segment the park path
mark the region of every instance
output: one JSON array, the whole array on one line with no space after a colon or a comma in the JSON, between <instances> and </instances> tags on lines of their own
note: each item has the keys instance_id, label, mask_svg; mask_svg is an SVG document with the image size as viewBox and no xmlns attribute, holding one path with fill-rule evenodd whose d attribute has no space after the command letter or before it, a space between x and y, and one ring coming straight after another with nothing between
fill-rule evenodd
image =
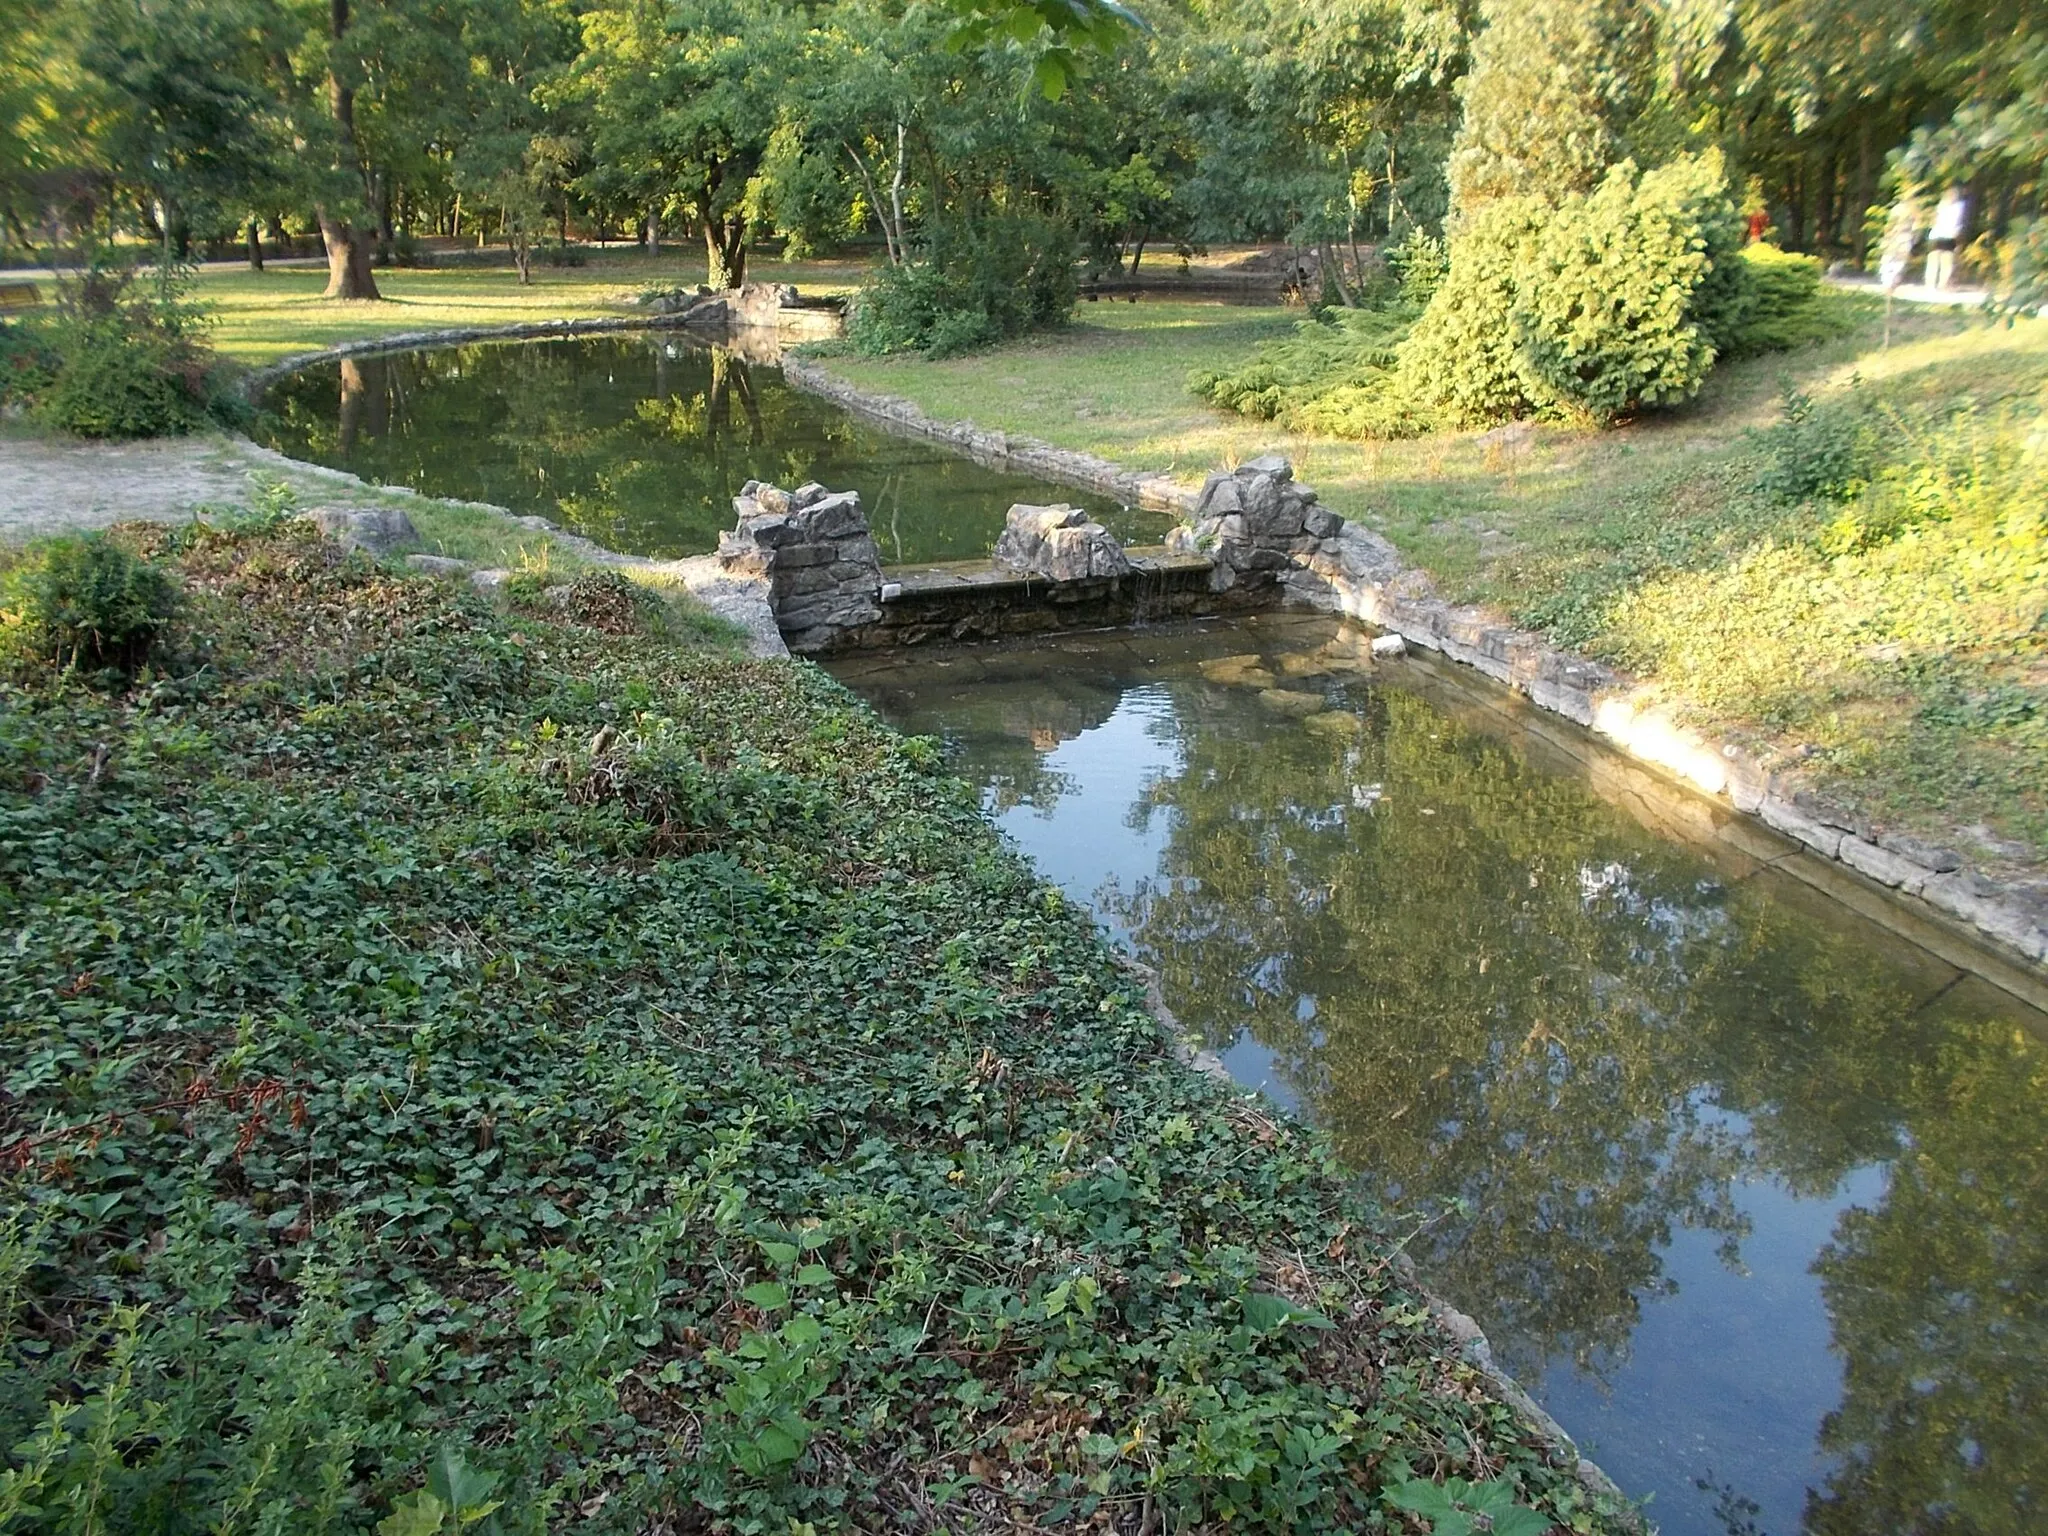
<instances>
[{"instance_id":1,"label":"park path","mask_svg":"<svg viewBox=\"0 0 2048 1536\"><path fill-rule=\"evenodd\" d=\"M252 471L295 481L289 461L250 451L251 447L217 435L114 444L44 438L17 426L0 435L0 541L14 543L61 532L102 527L128 520L185 521L200 507L249 503ZM332 485L323 487L323 499L332 498Z\"/></svg>"}]
</instances>

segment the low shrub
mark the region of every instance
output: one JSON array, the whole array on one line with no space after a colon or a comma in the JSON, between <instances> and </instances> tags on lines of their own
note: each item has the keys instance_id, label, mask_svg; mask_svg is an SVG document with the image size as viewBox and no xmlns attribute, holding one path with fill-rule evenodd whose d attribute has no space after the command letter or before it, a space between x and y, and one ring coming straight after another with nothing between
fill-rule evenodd
<instances>
[{"instance_id":1,"label":"low shrub","mask_svg":"<svg viewBox=\"0 0 2048 1536\"><path fill-rule=\"evenodd\" d=\"M177 592L170 575L101 534L55 539L32 549L0 579L0 633L13 660L89 674L131 674L141 665L176 612Z\"/></svg>"},{"instance_id":2,"label":"low shrub","mask_svg":"<svg viewBox=\"0 0 2048 1536\"><path fill-rule=\"evenodd\" d=\"M1195 372L1188 381L1193 392L1210 403L1259 419L1275 420L1292 429L1348 436L1389 437L1412 435L1424 425L1392 380L1401 342L1415 321L1416 309L1397 302L1384 309L1328 310L1298 325L1294 335L1264 347L1252 360L1232 370Z\"/></svg>"},{"instance_id":3,"label":"low shrub","mask_svg":"<svg viewBox=\"0 0 2048 1536\"><path fill-rule=\"evenodd\" d=\"M1800 391L1788 389L1783 396L1779 421L1754 435L1762 452L1753 488L1776 502L1789 505L1809 500L1842 501L1858 493L1879 465L1882 455L1882 438L1876 416L1862 396L1853 390L1845 397L1821 405Z\"/></svg>"},{"instance_id":4,"label":"low shrub","mask_svg":"<svg viewBox=\"0 0 2048 1536\"><path fill-rule=\"evenodd\" d=\"M1062 325L1070 318L1076 297L1074 240L1064 227L1034 216L1012 214L943 227L934 232L926 259L882 268L856 297L849 312L847 336L861 353L872 356L912 351L934 358L958 355L1028 331Z\"/></svg>"},{"instance_id":5,"label":"low shrub","mask_svg":"<svg viewBox=\"0 0 2048 1536\"><path fill-rule=\"evenodd\" d=\"M0 406L30 404L55 379L60 360L43 327L30 322L0 320Z\"/></svg>"},{"instance_id":6,"label":"low shrub","mask_svg":"<svg viewBox=\"0 0 2048 1536\"><path fill-rule=\"evenodd\" d=\"M129 439L181 434L215 420L237 426L247 417L247 406L227 384L204 338L205 315L187 299L190 273L176 266L153 268L147 276L106 256L95 256L78 276L62 281L56 314L34 323L48 366L24 377L33 379L33 393L24 396L43 425L80 436L101 439Z\"/></svg>"},{"instance_id":7,"label":"low shrub","mask_svg":"<svg viewBox=\"0 0 2048 1536\"><path fill-rule=\"evenodd\" d=\"M1446 241L1419 228L1414 230L1400 243L1387 251L1386 260L1397 276L1402 300L1419 311L1428 305L1448 272L1449 260Z\"/></svg>"},{"instance_id":8,"label":"low shrub","mask_svg":"<svg viewBox=\"0 0 2048 1536\"><path fill-rule=\"evenodd\" d=\"M1725 354L1730 357L1744 357L1805 346L1841 333L1847 321L1839 306L1828 304L1822 288L1822 263L1815 257L1785 251L1760 242L1744 248L1742 254L1751 274L1752 301Z\"/></svg>"},{"instance_id":9,"label":"low shrub","mask_svg":"<svg viewBox=\"0 0 2048 1536\"><path fill-rule=\"evenodd\" d=\"M1535 250L1551 210L1539 199L1522 195L1493 199L1476 214L1450 246L1449 268L1405 347L1400 367L1407 384L1448 420L1457 424L1495 420L1527 410L1528 402L1518 374L1515 318L1520 274L1534 265Z\"/></svg>"}]
</instances>

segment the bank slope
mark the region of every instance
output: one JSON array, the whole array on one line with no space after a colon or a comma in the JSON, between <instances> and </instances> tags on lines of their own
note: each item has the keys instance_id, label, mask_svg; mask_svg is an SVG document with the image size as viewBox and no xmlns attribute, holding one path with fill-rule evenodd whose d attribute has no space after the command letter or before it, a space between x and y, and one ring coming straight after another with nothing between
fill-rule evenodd
<instances>
[{"instance_id":1,"label":"bank slope","mask_svg":"<svg viewBox=\"0 0 2048 1536\"><path fill-rule=\"evenodd\" d=\"M175 565L186 599L157 669L110 693L21 666L0 694L6 1196L0 1522L53 1530L95 1509L108 1529L433 1530L456 1504L484 1531L1037 1527L1411 1530L1491 1504L1497 1530L1610 1529L1564 1463L1496 1400L1390 1271L1387 1246L1317 1140L1179 1065L1092 924L1001 845L931 741L898 738L823 674L650 634L646 607L593 576L560 602L496 611L465 590L380 568L290 524L252 535L124 531Z\"/></svg>"}]
</instances>

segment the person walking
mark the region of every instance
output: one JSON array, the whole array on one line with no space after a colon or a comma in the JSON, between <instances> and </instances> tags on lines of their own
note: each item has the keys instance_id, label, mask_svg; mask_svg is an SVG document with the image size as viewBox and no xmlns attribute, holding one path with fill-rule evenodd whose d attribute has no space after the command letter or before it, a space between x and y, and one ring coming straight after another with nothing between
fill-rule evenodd
<instances>
[{"instance_id":1,"label":"person walking","mask_svg":"<svg viewBox=\"0 0 2048 1536\"><path fill-rule=\"evenodd\" d=\"M1950 185L1938 203L1929 233L1929 241L1924 273L1925 287L1936 291L1947 290L1953 277L1955 252L1961 241L1968 206L1966 193L1960 186Z\"/></svg>"},{"instance_id":2,"label":"person walking","mask_svg":"<svg viewBox=\"0 0 2048 1536\"><path fill-rule=\"evenodd\" d=\"M1903 282L1919 236L1921 216L1918 200L1911 192L1904 192L1891 207L1880 247L1879 274L1882 288L1889 297Z\"/></svg>"}]
</instances>

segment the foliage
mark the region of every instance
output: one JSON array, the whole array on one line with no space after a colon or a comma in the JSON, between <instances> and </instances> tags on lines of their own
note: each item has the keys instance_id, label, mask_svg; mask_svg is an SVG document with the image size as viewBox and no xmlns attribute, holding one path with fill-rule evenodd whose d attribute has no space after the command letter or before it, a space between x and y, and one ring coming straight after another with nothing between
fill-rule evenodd
<instances>
[{"instance_id":1,"label":"foliage","mask_svg":"<svg viewBox=\"0 0 2048 1536\"><path fill-rule=\"evenodd\" d=\"M1735 220L1717 157L1683 158L1641 176L1629 161L1614 167L1590 196L1569 196L1553 211L1533 199L1506 196L1485 204L1453 242L1450 273L1404 351L1403 368L1416 393L1457 422L1482 422L1532 411L1606 421L1643 407L1675 403L1696 394L1722 345L1739 330L1748 304L1748 267L1737 259Z\"/></svg>"},{"instance_id":2,"label":"foliage","mask_svg":"<svg viewBox=\"0 0 2048 1536\"><path fill-rule=\"evenodd\" d=\"M18 374L38 420L54 428L90 438L127 439L175 434L193 430L209 420L237 421L240 401L215 369L202 313L190 300L189 270L162 264L144 273L103 251L95 254L81 273L63 281L57 314L35 322L33 342L19 350L35 359Z\"/></svg>"},{"instance_id":3,"label":"foliage","mask_svg":"<svg viewBox=\"0 0 2048 1536\"><path fill-rule=\"evenodd\" d=\"M1386 253L1387 262L1397 275L1401 300L1419 312L1426 307L1447 275L1449 264L1448 248L1444 241L1417 228L1406 239Z\"/></svg>"},{"instance_id":4,"label":"foliage","mask_svg":"<svg viewBox=\"0 0 2048 1536\"><path fill-rule=\"evenodd\" d=\"M176 589L169 575L158 565L137 558L123 546L98 534L60 538L36 546L11 562L0 579L0 650L16 663L30 662L65 672L130 674L143 662L177 611Z\"/></svg>"},{"instance_id":5,"label":"foliage","mask_svg":"<svg viewBox=\"0 0 2048 1536\"><path fill-rule=\"evenodd\" d=\"M1640 0L1482 0L1482 27L1473 43L1471 72L1463 84L1463 117L1447 165L1453 212L1460 222L1491 200L1506 196L1534 196L1551 203L1594 190L1610 166L1626 157L1628 125L1647 103L1655 11Z\"/></svg>"},{"instance_id":6,"label":"foliage","mask_svg":"<svg viewBox=\"0 0 2048 1536\"><path fill-rule=\"evenodd\" d=\"M1252 360L1228 370L1197 370L1188 381L1193 392L1216 406L1258 419L1278 421L1295 430L1328 432L1333 435L1387 437L1411 435L1414 425L1396 415L1398 394L1390 385L1401 343L1412 327L1418 310L1399 302L1382 309L1334 309L1299 324L1293 337L1263 346Z\"/></svg>"},{"instance_id":7,"label":"foliage","mask_svg":"<svg viewBox=\"0 0 2048 1536\"><path fill-rule=\"evenodd\" d=\"M1847 318L1840 307L1829 302L1821 287L1822 264L1813 257L1783 251L1765 243L1745 245L1741 254L1749 266L1751 298L1748 310L1735 329L1730 344L1723 349L1723 356L1743 357L1807 346L1839 334L1846 328Z\"/></svg>"},{"instance_id":8,"label":"foliage","mask_svg":"<svg viewBox=\"0 0 2048 1536\"><path fill-rule=\"evenodd\" d=\"M0 320L0 405L28 405L55 377L61 360L44 327L27 321Z\"/></svg>"},{"instance_id":9,"label":"foliage","mask_svg":"<svg viewBox=\"0 0 2048 1536\"><path fill-rule=\"evenodd\" d=\"M1061 325L1071 316L1076 296L1074 244L1066 229L1043 218L1015 214L950 225L936 232L924 259L878 269L851 305L847 335L859 351L871 357L912 350L936 359L974 350L1028 331Z\"/></svg>"},{"instance_id":10,"label":"foliage","mask_svg":"<svg viewBox=\"0 0 2048 1536\"><path fill-rule=\"evenodd\" d=\"M1748 305L1748 266L1737 258L1738 227L1718 155L1677 160L1639 177L1629 162L1616 166L1586 198L1568 197L1545 226L1530 267L1518 273L1514 321L1517 343L1517 373L1526 398L1538 411L1560 414L1583 412L1603 422L1647 406L1674 404L1697 393L1716 357L1739 330Z\"/></svg>"},{"instance_id":11,"label":"foliage","mask_svg":"<svg viewBox=\"0 0 2048 1536\"><path fill-rule=\"evenodd\" d=\"M1509 588L1546 594L1518 604L1520 618L1660 682L1707 724L1798 747L1804 771L1881 816L1931 826L1983 822L2035 848L2048 842L2048 809L2035 767L2048 744L2048 704L2037 666L2048 599L2048 469L2031 441L2042 404L2036 393L1999 401L1789 398L1784 420L1754 440L1755 455L1700 491L1720 502L1711 520L1647 508L1604 531L1603 541L1627 546L1553 555L1502 575Z\"/></svg>"},{"instance_id":12,"label":"foliage","mask_svg":"<svg viewBox=\"0 0 2048 1536\"><path fill-rule=\"evenodd\" d=\"M1880 424L1866 399L1855 391L1820 408L1811 396L1790 388L1783 394L1779 420L1755 436L1762 455L1753 483L1756 490L1780 504L1795 505L1811 499L1842 501L1858 493L1880 461L1882 446Z\"/></svg>"},{"instance_id":13,"label":"foliage","mask_svg":"<svg viewBox=\"0 0 2048 1536\"><path fill-rule=\"evenodd\" d=\"M31 684L0 694L0 899L17 942L0 951L9 1069L4 1129L10 1211L0 1416L9 1517L47 1531L130 1510L151 1529L428 1530L471 1515L523 1532L579 1517L601 1531L707 1519L740 1533L876 1524L907 1508L955 1523L1079 1524L1150 1501L1163 1518L1273 1530L1369 1524L1393 1482L1497 1478L1568 1529L1612 1525L1445 1351L1320 1143L1179 1066L1091 923L999 845L933 742L894 737L818 672L489 609L473 594L346 555L297 524L256 535L195 531L179 556L189 604L174 649L204 663L114 698Z\"/></svg>"}]
</instances>

